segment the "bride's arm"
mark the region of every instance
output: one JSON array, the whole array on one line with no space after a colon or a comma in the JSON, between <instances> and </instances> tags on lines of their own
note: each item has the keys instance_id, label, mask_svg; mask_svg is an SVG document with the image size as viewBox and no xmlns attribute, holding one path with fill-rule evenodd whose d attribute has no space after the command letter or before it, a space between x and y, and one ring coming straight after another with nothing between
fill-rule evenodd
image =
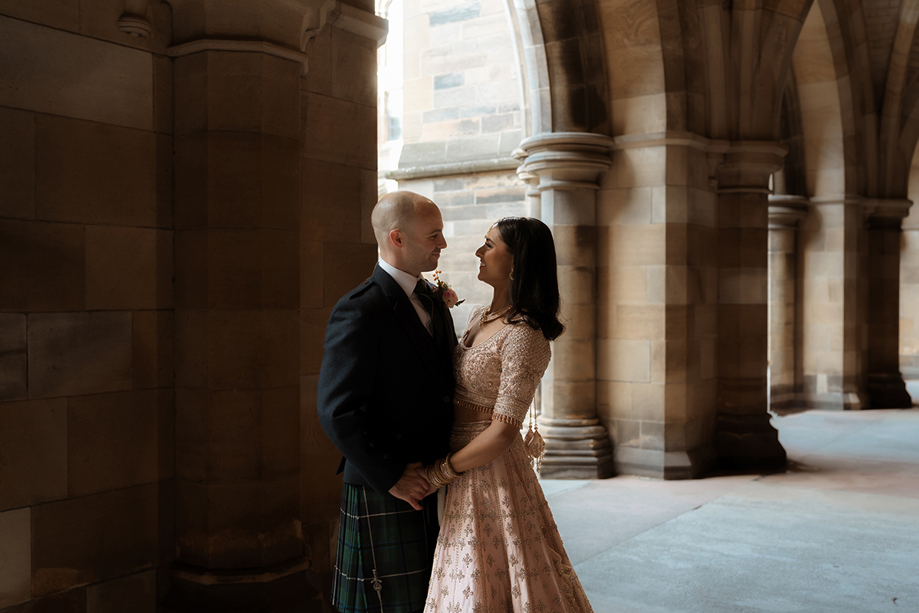
<instances>
[{"instance_id":1,"label":"bride's arm","mask_svg":"<svg viewBox=\"0 0 919 613\"><path fill-rule=\"evenodd\" d=\"M473 469L488 463L500 456L520 434L519 426L501 421L493 421L489 427L477 436L466 446L450 456L450 463L455 471L462 472Z\"/></svg>"},{"instance_id":2,"label":"bride's arm","mask_svg":"<svg viewBox=\"0 0 919 613\"><path fill-rule=\"evenodd\" d=\"M502 350L502 366L500 383L491 425L465 447L452 455L450 463L455 471L462 472L487 464L501 455L520 434L520 430L539 382L547 368L551 353L548 342L540 331L533 329L523 322L512 333Z\"/></svg>"}]
</instances>

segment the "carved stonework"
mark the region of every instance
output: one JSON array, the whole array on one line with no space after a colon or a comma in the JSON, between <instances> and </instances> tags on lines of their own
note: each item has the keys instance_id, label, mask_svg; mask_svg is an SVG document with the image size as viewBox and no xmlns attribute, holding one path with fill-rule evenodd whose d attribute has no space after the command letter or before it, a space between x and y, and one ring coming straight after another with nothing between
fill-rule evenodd
<instances>
[{"instance_id":1,"label":"carved stonework","mask_svg":"<svg viewBox=\"0 0 919 613\"><path fill-rule=\"evenodd\" d=\"M148 38L152 32L153 28L151 23L147 17L148 0L125 0L125 12L119 17L118 24L118 29L128 35L141 38Z\"/></svg>"}]
</instances>

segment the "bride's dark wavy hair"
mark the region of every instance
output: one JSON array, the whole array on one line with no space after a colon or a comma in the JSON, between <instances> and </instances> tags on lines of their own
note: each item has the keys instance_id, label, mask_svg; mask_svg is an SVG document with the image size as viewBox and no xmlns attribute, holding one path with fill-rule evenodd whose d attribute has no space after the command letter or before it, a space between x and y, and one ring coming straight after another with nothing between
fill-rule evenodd
<instances>
[{"instance_id":1,"label":"bride's dark wavy hair","mask_svg":"<svg viewBox=\"0 0 919 613\"><path fill-rule=\"evenodd\" d=\"M541 220L525 217L507 217L495 222L501 237L513 257L513 266L510 296L513 307L511 316L506 319L512 323L523 320L534 328L540 330L547 340L554 340L563 333L565 327L558 319L560 302L558 285L556 252L553 237L549 228Z\"/></svg>"}]
</instances>

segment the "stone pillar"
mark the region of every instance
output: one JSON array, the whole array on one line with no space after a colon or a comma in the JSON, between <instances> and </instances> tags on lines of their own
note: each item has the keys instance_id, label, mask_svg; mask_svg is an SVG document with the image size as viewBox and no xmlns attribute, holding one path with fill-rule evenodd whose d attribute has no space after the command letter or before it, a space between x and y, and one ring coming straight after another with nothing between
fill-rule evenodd
<instances>
[{"instance_id":1,"label":"stone pillar","mask_svg":"<svg viewBox=\"0 0 919 613\"><path fill-rule=\"evenodd\" d=\"M741 141L731 144L717 170L719 193L718 211L719 245L718 370L719 376L715 443L721 465L748 469L770 469L784 466L786 457L767 410L768 266L768 209L769 177L780 167L786 149L777 143Z\"/></svg>"},{"instance_id":2,"label":"stone pillar","mask_svg":"<svg viewBox=\"0 0 919 613\"><path fill-rule=\"evenodd\" d=\"M553 357L542 383L539 427L548 447L542 465L542 476L549 478L606 478L613 473L612 448L607 431L597 418L596 369L597 272L596 195L600 175L610 168L611 139L603 135L587 133L546 133L525 139L521 144L523 163L520 172L538 177L541 200L541 217L553 230L557 251L562 317L567 330L553 345Z\"/></svg>"},{"instance_id":3,"label":"stone pillar","mask_svg":"<svg viewBox=\"0 0 919 613\"><path fill-rule=\"evenodd\" d=\"M797 230L800 220L806 216L806 198L801 196L777 195L769 197L769 238L768 285L769 323L768 352L769 372L769 405L774 410L788 408L795 405L797 389L796 379L797 369L796 327L797 293Z\"/></svg>"},{"instance_id":4,"label":"stone pillar","mask_svg":"<svg viewBox=\"0 0 919 613\"><path fill-rule=\"evenodd\" d=\"M899 316L900 330L900 354L899 365L905 379L910 380L919 379L919 213L912 209L907 218L902 221L901 228L900 312Z\"/></svg>"},{"instance_id":5,"label":"stone pillar","mask_svg":"<svg viewBox=\"0 0 919 613\"><path fill-rule=\"evenodd\" d=\"M801 222L799 231L801 288L800 354L802 385L801 399L808 408L855 410L867 407L868 400L865 391L865 303L867 299L866 282L866 256L865 201L856 194L810 198L807 217Z\"/></svg>"},{"instance_id":6,"label":"stone pillar","mask_svg":"<svg viewBox=\"0 0 919 613\"><path fill-rule=\"evenodd\" d=\"M300 78L307 65L300 38L308 3L260 2L259 21L202 1L174 0L175 42L168 52L174 59L175 88L176 436L176 565L169 574L166 606L177 611L244 610L277 610L300 605L316 593L307 583L300 515L300 389L299 385L300 231Z\"/></svg>"},{"instance_id":7,"label":"stone pillar","mask_svg":"<svg viewBox=\"0 0 919 613\"><path fill-rule=\"evenodd\" d=\"M885 199L872 201L873 209L868 219L868 304L867 391L870 408L908 408L913 405L899 368L899 315L901 222L907 215L912 202L908 200Z\"/></svg>"}]
</instances>

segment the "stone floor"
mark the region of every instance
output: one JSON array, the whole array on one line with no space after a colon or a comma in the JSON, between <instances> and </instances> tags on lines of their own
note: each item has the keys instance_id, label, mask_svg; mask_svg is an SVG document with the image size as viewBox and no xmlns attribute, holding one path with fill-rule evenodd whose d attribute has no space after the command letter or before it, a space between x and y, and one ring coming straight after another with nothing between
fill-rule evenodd
<instances>
[{"instance_id":1,"label":"stone floor","mask_svg":"<svg viewBox=\"0 0 919 613\"><path fill-rule=\"evenodd\" d=\"M819 613L919 612L919 408L854 412L811 411L772 418L791 462L785 474L724 476L691 481L661 481L629 476L593 481L542 481L568 551L596 613L707 613L786 612Z\"/></svg>"}]
</instances>

